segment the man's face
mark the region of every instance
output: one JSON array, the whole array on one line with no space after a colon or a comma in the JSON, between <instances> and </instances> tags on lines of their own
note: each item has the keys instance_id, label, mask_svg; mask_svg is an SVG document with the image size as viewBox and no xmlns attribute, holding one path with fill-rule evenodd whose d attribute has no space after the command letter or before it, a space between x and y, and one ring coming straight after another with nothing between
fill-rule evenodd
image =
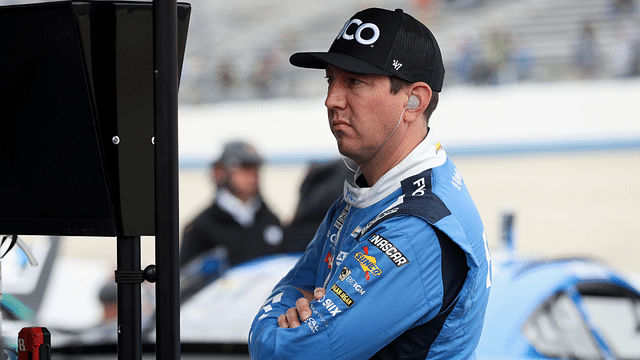
<instances>
[{"instance_id":1,"label":"man's face","mask_svg":"<svg viewBox=\"0 0 640 360\"><path fill-rule=\"evenodd\" d=\"M328 92L325 104L328 110L328 117L331 130L337 141L339 152L359 164L369 163L375 156L383 156L382 147L398 122L406 101L406 96L402 91L395 95L390 93L390 81L388 76L378 75L367 75L352 73L330 66L326 70L328 85Z\"/></svg>"},{"instance_id":2,"label":"man's face","mask_svg":"<svg viewBox=\"0 0 640 360\"><path fill-rule=\"evenodd\" d=\"M244 163L232 166L220 166L214 167L214 178L217 185L225 184L231 193L240 199L245 202L258 194L259 190L259 165L251 163Z\"/></svg>"},{"instance_id":3,"label":"man's face","mask_svg":"<svg viewBox=\"0 0 640 360\"><path fill-rule=\"evenodd\" d=\"M257 195L259 187L259 170L257 164L241 164L238 166L230 167L229 169L230 177L229 186L232 192L239 198L245 201Z\"/></svg>"}]
</instances>

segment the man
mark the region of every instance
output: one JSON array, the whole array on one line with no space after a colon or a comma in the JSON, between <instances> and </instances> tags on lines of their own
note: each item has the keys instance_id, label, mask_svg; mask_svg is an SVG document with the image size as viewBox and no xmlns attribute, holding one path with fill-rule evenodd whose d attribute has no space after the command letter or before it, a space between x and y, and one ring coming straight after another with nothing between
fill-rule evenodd
<instances>
[{"instance_id":1,"label":"man","mask_svg":"<svg viewBox=\"0 0 640 360\"><path fill-rule=\"evenodd\" d=\"M345 182L344 193L333 205L299 262L279 283L256 316L249 335L249 350L253 359L472 359L481 333L490 284L490 258L480 217L468 193L461 176L428 126L428 120L436 106L444 78L444 67L436 40L424 25L400 10L390 11L374 8L361 11L347 22L327 53L296 53L289 60L295 66L325 69L328 82L327 107L330 127L341 153L358 164L355 183Z\"/></svg>"},{"instance_id":2,"label":"man","mask_svg":"<svg viewBox=\"0 0 640 360\"><path fill-rule=\"evenodd\" d=\"M262 160L253 146L245 141L232 141L225 145L221 157L212 164L212 179L216 185L216 194L213 204L201 213L185 227L180 254L181 268L197 257L204 255L217 260L226 260L226 265L230 266L255 257L277 252L282 240L282 230L279 219L272 212L263 201L259 193L259 170Z\"/></svg>"}]
</instances>

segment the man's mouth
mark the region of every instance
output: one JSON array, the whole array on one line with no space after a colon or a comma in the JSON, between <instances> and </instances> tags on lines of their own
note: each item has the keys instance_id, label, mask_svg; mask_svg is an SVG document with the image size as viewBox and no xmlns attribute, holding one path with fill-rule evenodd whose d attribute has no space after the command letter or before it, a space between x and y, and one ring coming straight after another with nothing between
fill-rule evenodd
<instances>
[{"instance_id":1,"label":"man's mouth","mask_svg":"<svg viewBox=\"0 0 640 360\"><path fill-rule=\"evenodd\" d=\"M334 118L330 121L331 127L332 128L334 128L339 127L343 125L346 126L350 126L350 125L347 121L339 119L336 119L334 114Z\"/></svg>"}]
</instances>

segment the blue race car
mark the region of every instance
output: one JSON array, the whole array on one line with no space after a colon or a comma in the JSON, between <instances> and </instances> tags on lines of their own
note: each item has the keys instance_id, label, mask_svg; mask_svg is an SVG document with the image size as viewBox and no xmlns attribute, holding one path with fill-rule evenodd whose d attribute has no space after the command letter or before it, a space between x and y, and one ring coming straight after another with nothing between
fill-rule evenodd
<instances>
[{"instance_id":1,"label":"blue race car","mask_svg":"<svg viewBox=\"0 0 640 360\"><path fill-rule=\"evenodd\" d=\"M631 282L603 263L588 258L570 258L550 260L519 259L508 254L493 258L493 282L482 336L477 351L477 359L640 359L640 290Z\"/></svg>"}]
</instances>

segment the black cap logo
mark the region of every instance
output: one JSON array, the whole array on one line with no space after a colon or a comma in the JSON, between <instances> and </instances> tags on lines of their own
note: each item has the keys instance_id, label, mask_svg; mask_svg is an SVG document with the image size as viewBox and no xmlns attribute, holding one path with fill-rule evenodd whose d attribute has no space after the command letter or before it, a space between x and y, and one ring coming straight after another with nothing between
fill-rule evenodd
<instances>
[{"instance_id":1,"label":"black cap logo","mask_svg":"<svg viewBox=\"0 0 640 360\"><path fill-rule=\"evenodd\" d=\"M354 40L363 45L372 45L379 39L380 35L380 30L377 25L370 23L363 23L363 21L356 18L355 17L347 22L341 31L336 39ZM352 30L355 28L355 31Z\"/></svg>"}]
</instances>

